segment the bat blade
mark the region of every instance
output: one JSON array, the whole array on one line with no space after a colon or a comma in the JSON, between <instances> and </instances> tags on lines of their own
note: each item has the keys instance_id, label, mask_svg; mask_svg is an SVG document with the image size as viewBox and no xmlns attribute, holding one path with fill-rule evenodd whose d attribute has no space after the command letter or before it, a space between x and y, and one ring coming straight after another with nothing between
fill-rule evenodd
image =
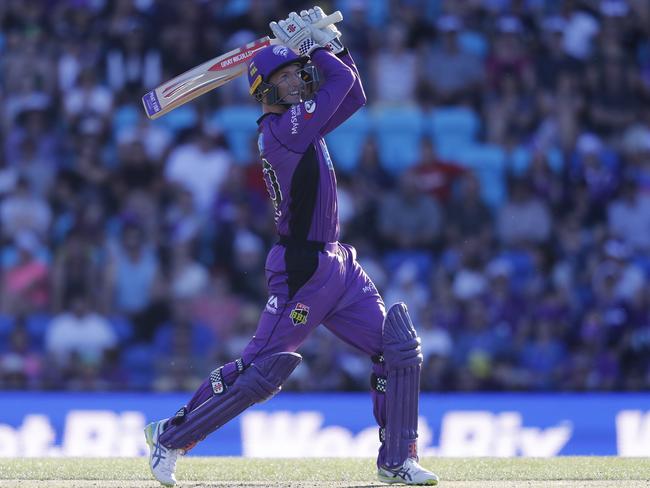
<instances>
[{"instance_id":1,"label":"bat blade","mask_svg":"<svg viewBox=\"0 0 650 488\"><path fill-rule=\"evenodd\" d=\"M151 119L155 119L213 89L220 87L241 75L246 71L248 61L260 50L270 45L281 43L276 39L264 37L212 59L173 78L145 94L141 99L147 116ZM338 11L320 20L314 27L321 28L342 21L342 14Z\"/></svg>"},{"instance_id":2,"label":"bat blade","mask_svg":"<svg viewBox=\"0 0 650 488\"><path fill-rule=\"evenodd\" d=\"M264 37L204 63L170 80L144 95L142 100L147 116L151 119L155 119L209 91L225 84L244 73L247 68L247 61L260 50L272 44L275 39Z\"/></svg>"}]
</instances>

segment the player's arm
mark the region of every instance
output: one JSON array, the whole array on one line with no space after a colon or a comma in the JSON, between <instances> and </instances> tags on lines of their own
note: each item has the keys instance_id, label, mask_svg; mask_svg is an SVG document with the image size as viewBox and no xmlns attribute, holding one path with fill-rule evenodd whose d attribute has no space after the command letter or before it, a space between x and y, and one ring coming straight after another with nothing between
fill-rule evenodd
<instances>
[{"instance_id":1,"label":"player's arm","mask_svg":"<svg viewBox=\"0 0 650 488\"><path fill-rule=\"evenodd\" d=\"M337 55L353 72L355 76L355 82L348 94L336 112L323 128L320 135L324 135L330 132L341 124L361 107L366 104L367 100L358 70L351 55L343 45L340 39L341 35L335 25L330 25L319 29L315 29L313 33L314 40L327 49ZM311 25L316 24L327 16L319 6L316 6L311 9L301 11L301 18L307 23Z\"/></svg>"},{"instance_id":2,"label":"player's arm","mask_svg":"<svg viewBox=\"0 0 650 488\"><path fill-rule=\"evenodd\" d=\"M339 108L347 96L355 82L355 76L352 70L336 56L323 47L312 52L311 61L326 80L320 86L312 99L294 105L281 116L277 123L271 125L271 132L278 141L290 150L301 153L307 150L314 140L321 135L325 126Z\"/></svg>"},{"instance_id":3,"label":"player's arm","mask_svg":"<svg viewBox=\"0 0 650 488\"><path fill-rule=\"evenodd\" d=\"M359 109L366 104L367 100L358 70L349 52L346 49L337 56L352 70L355 75L355 81L352 87L336 112L322 129L321 136L330 132L340 125Z\"/></svg>"}]
</instances>

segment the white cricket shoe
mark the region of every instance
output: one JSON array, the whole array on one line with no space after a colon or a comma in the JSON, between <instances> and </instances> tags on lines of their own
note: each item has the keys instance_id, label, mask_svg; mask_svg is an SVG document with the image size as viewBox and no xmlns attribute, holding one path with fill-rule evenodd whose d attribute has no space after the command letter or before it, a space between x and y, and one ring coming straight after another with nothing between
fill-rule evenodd
<instances>
[{"instance_id":1,"label":"white cricket shoe","mask_svg":"<svg viewBox=\"0 0 650 488\"><path fill-rule=\"evenodd\" d=\"M176 484L175 472L177 459L184 452L180 449L169 449L162 445L158 440L167 419L149 423L144 429L146 440L150 450L149 465L153 476L164 486L171 487Z\"/></svg>"},{"instance_id":2,"label":"white cricket shoe","mask_svg":"<svg viewBox=\"0 0 650 488\"><path fill-rule=\"evenodd\" d=\"M397 483L401 483L409 485L423 485L434 486L438 484L439 480L437 475L421 467L415 458L407 458L403 465L394 469L383 467L378 468L378 477L379 481L390 484Z\"/></svg>"}]
</instances>

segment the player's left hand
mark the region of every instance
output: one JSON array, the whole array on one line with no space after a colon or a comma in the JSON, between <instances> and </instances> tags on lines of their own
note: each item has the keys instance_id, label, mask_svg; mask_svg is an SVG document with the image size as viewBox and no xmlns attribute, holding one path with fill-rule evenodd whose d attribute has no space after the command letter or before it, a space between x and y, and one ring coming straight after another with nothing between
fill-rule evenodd
<instances>
[{"instance_id":1,"label":"player's left hand","mask_svg":"<svg viewBox=\"0 0 650 488\"><path fill-rule=\"evenodd\" d=\"M341 33L337 28L335 24L330 25L320 29L312 28L312 34L314 41L318 43L321 46L326 48L335 54L337 54L343 51L344 47L340 40ZM325 17L326 15L320 6L315 6L308 10L301 10L300 15L304 22L309 25L314 24Z\"/></svg>"}]
</instances>

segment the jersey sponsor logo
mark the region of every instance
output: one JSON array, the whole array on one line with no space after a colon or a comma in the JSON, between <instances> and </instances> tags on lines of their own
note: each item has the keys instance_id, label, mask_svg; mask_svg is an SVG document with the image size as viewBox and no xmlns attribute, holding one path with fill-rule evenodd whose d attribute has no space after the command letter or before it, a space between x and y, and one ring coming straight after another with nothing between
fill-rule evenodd
<instances>
[{"instance_id":1,"label":"jersey sponsor logo","mask_svg":"<svg viewBox=\"0 0 650 488\"><path fill-rule=\"evenodd\" d=\"M307 324L308 314L309 316L310 307L301 303L297 303L295 307L291 312L289 316L291 319L294 326L303 325Z\"/></svg>"},{"instance_id":2,"label":"jersey sponsor logo","mask_svg":"<svg viewBox=\"0 0 650 488\"><path fill-rule=\"evenodd\" d=\"M313 100L308 100L304 102L305 110L307 113L311 114L315 111L316 107L316 102Z\"/></svg>"},{"instance_id":3,"label":"jersey sponsor logo","mask_svg":"<svg viewBox=\"0 0 650 488\"><path fill-rule=\"evenodd\" d=\"M265 310L270 313L273 314L277 314L278 312L278 300L277 296L273 295L271 295L268 300L266 304Z\"/></svg>"},{"instance_id":4,"label":"jersey sponsor logo","mask_svg":"<svg viewBox=\"0 0 650 488\"><path fill-rule=\"evenodd\" d=\"M272 51L275 55L285 57L285 59L288 55L288 48L284 46L275 46Z\"/></svg>"},{"instance_id":5,"label":"jersey sponsor logo","mask_svg":"<svg viewBox=\"0 0 650 488\"><path fill-rule=\"evenodd\" d=\"M292 135L296 135L298 133L299 121L299 117L301 113L300 105L292 105L290 111L291 133Z\"/></svg>"}]
</instances>

